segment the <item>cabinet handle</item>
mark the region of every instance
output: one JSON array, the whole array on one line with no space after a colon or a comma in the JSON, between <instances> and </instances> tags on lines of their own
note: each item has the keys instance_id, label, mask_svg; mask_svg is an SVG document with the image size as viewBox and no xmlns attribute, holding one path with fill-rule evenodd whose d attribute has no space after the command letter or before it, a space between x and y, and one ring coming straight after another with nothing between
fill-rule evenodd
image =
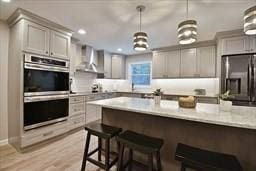
<instances>
[{"instance_id":1,"label":"cabinet handle","mask_svg":"<svg viewBox=\"0 0 256 171\"><path fill-rule=\"evenodd\" d=\"M54 131L49 131L51 132L45 133L44 132L43 136L48 136L52 134L53 132Z\"/></svg>"},{"instance_id":2,"label":"cabinet handle","mask_svg":"<svg viewBox=\"0 0 256 171\"><path fill-rule=\"evenodd\" d=\"M51 54L52 55L53 55L52 51Z\"/></svg>"},{"instance_id":3,"label":"cabinet handle","mask_svg":"<svg viewBox=\"0 0 256 171\"><path fill-rule=\"evenodd\" d=\"M48 54L48 51L46 51L46 54Z\"/></svg>"}]
</instances>

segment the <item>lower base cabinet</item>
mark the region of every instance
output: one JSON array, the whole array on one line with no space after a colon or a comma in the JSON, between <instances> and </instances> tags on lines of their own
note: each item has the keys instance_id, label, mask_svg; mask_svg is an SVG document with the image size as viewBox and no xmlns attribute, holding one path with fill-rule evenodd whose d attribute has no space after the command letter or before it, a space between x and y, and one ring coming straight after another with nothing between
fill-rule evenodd
<instances>
[{"instance_id":1,"label":"lower base cabinet","mask_svg":"<svg viewBox=\"0 0 256 171\"><path fill-rule=\"evenodd\" d=\"M69 126L70 130L77 129L75 128L83 127L85 124L85 114L80 115L74 116L69 118Z\"/></svg>"},{"instance_id":2,"label":"lower base cabinet","mask_svg":"<svg viewBox=\"0 0 256 171\"><path fill-rule=\"evenodd\" d=\"M100 106L98 106L87 104L86 117L85 122L87 123L85 124L96 121L101 119L102 109Z\"/></svg>"},{"instance_id":3,"label":"lower base cabinet","mask_svg":"<svg viewBox=\"0 0 256 171\"><path fill-rule=\"evenodd\" d=\"M21 137L21 148L24 148L49 139L65 133L69 131L69 125L68 121L64 121L55 124L44 127L31 130L24 132L24 133Z\"/></svg>"}]
</instances>

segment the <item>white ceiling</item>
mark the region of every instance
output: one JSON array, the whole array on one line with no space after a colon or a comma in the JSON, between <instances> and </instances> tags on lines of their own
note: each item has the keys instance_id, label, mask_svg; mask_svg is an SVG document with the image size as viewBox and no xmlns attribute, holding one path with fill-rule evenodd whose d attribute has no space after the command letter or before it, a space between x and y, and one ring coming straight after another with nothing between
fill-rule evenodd
<instances>
[{"instance_id":1,"label":"white ceiling","mask_svg":"<svg viewBox=\"0 0 256 171\"><path fill-rule=\"evenodd\" d=\"M136 6L142 4L146 6L146 10L143 14L142 19L143 24L142 29L149 34L149 44L150 48L155 48L169 46L177 44L177 27L178 23L185 19L185 9L186 0L12 0L11 4L0 2L0 19L6 20L17 7L23 8L32 12L76 31L81 27L87 31L87 35L79 35L75 32L74 37L79 39L82 44L88 44L93 46L97 49L103 49L116 53L118 48L122 48L124 54L131 54L135 53L132 47L132 34L138 30L139 16L138 12L135 10ZM189 18L197 20L198 24L198 40L200 41L213 39L216 32L242 28L243 24L243 12L248 8L256 4L256 0L189 0Z\"/></svg>"}]
</instances>

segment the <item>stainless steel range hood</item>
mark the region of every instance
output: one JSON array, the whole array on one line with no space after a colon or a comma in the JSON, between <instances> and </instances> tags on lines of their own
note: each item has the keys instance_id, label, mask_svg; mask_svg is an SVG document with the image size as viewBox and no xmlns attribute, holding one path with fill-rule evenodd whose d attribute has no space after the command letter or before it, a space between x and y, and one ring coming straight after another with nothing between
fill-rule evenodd
<instances>
[{"instance_id":1,"label":"stainless steel range hood","mask_svg":"<svg viewBox=\"0 0 256 171\"><path fill-rule=\"evenodd\" d=\"M97 65L98 61L98 52L90 46L87 45L82 47L82 57L81 55L82 61L76 68L77 71L87 72L94 73L103 73L103 71L99 69L98 69Z\"/></svg>"}]
</instances>

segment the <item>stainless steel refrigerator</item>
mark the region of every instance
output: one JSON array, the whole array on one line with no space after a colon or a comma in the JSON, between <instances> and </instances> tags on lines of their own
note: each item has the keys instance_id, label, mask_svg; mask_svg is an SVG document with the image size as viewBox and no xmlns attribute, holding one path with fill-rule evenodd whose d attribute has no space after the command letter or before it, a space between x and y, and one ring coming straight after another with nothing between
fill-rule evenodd
<instances>
[{"instance_id":1,"label":"stainless steel refrigerator","mask_svg":"<svg viewBox=\"0 0 256 171\"><path fill-rule=\"evenodd\" d=\"M222 57L221 86L221 92L223 93L229 90L234 97L235 98L229 99L232 100L234 105L256 106L256 54L251 54L249 55L238 55L224 56Z\"/></svg>"}]
</instances>

